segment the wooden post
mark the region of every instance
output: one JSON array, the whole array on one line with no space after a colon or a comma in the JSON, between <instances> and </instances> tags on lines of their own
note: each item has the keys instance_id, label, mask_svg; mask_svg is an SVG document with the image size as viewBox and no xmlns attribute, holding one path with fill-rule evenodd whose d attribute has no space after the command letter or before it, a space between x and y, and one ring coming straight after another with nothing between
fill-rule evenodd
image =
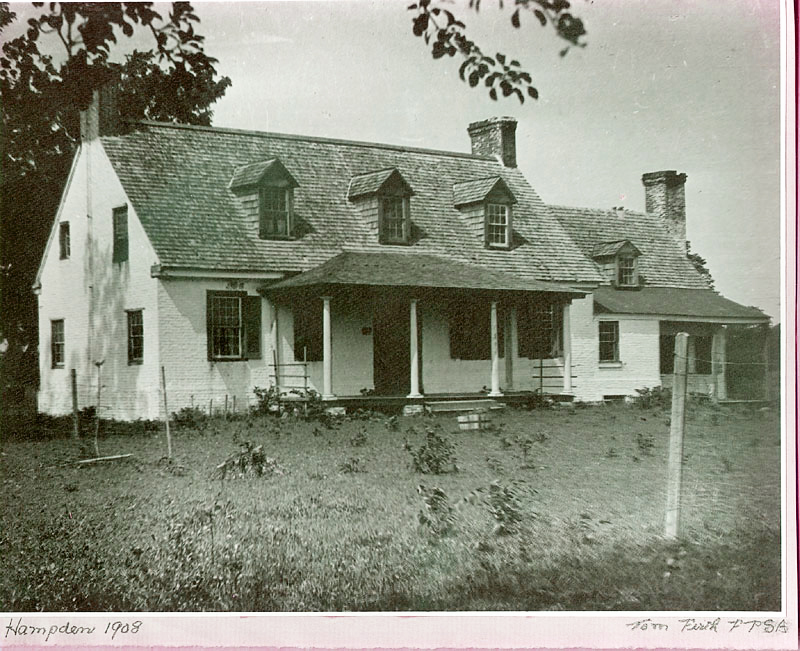
<instances>
[{"instance_id":1,"label":"wooden post","mask_svg":"<svg viewBox=\"0 0 800 651\"><path fill-rule=\"evenodd\" d=\"M332 389L332 340L331 325L331 296L322 296L323 304L323 389L322 400L331 400L335 398Z\"/></svg>"},{"instance_id":2,"label":"wooden post","mask_svg":"<svg viewBox=\"0 0 800 651\"><path fill-rule=\"evenodd\" d=\"M277 356L277 352L275 348L273 348L273 362L275 378L275 393L278 415L281 411L280 398L279 374Z\"/></svg>"},{"instance_id":3,"label":"wooden post","mask_svg":"<svg viewBox=\"0 0 800 651\"><path fill-rule=\"evenodd\" d=\"M236 396L235 393L232 397L232 412L234 415L235 417L236 411Z\"/></svg>"},{"instance_id":4,"label":"wooden post","mask_svg":"<svg viewBox=\"0 0 800 651\"><path fill-rule=\"evenodd\" d=\"M209 401L209 406L208 410L209 418L212 418L213 416L213 399L212 397Z\"/></svg>"},{"instance_id":5,"label":"wooden post","mask_svg":"<svg viewBox=\"0 0 800 651\"><path fill-rule=\"evenodd\" d=\"M493 300L490 304L490 334L491 338L490 342L491 360L491 389L488 395L491 397L498 397L503 395L500 390L499 367L498 329L497 301Z\"/></svg>"},{"instance_id":6,"label":"wooden post","mask_svg":"<svg viewBox=\"0 0 800 651\"><path fill-rule=\"evenodd\" d=\"M763 388L764 394L764 400L769 401L771 400L771 392L769 370L770 363L769 354L769 326L764 326L762 329L764 336L762 356L763 356L764 378L764 384Z\"/></svg>"},{"instance_id":7,"label":"wooden post","mask_svg":"<svg viewBox=\"0 0 800 651\"><path fill-rule=\"evenodd\" d=\"M99 435L100 421L101 397L101 389L102 385L101 378L101 369L103 361L95 362L97 369L97 391L96 414L94 441L94 445L96 456L100 457L98 439Z\"/></svg>"},{"instance_id":8,"label":"wooden post","mask_svg":"<svg viewBox=\"0 0 800 651\"><path fill-rule=\"evenodd\" d=\"M170 429L168 404L164 366L162 364L161 371L161 381L165 414L165 432L166 432L168 459L172 459L172 450Z\"/></svg>"},{"instance_id":9,"label":"wooden post","mask_svg":"<svg viewBox=\"0 0 800 651\"><path fill-rule=\"evenodd\" d=\"M570 311L570 303L565 303L562 309L562 345L564 358L563 373L563 394L572 395L572 377L571 334Z\"/></svg>"},{"instance_id":10,"label":"wooden post","mask_svg":"<svg viewBox=\"0 0 800 651\"><path fill-rule=\"evenodd\" d=\"M681 481L683 460L683 447L685 416L685 404L687 385L687 368L688 334L683 332L676 334L674 358L674 376L672 392L672 401L668 463L667 497L665 527L665 534L667 538L676 538L679 530Z\"/></svg>"},{"instance_id":11,"label":"wooden post","mask_svg":"<svg viewBox=\"0 0 800 651\"><path fill-rule=\"evenodd\" d=\"M73 367L71 370L71 387L72 403L73 425L73 435L76 440L79 439L79 426L78 405L77 388L76 371Z\"/></svg>"},{"instance_id":12,"label":"wooden post","mask_svg":"<svg viewBox=\"0 0 800 651\"><path fill-rule=\"evenodd\" d=\"M228 394L225 394L225 398L224 411L225 417L227 420L228 414Z\"/></svg>"},{"instance_id":13,"label":"wooden post","mask_svg":"<svg viewBox=\"0 0 800 651\"><path fill-rule=\"evenodd\" d=\"M410 298L410 313L409 338L410 348L409 352L410 356L410 392L407 397L410 398L421 398L419 382L419 365L418 342L417 305L417 298Z\"/></svg>"}]
</instances>

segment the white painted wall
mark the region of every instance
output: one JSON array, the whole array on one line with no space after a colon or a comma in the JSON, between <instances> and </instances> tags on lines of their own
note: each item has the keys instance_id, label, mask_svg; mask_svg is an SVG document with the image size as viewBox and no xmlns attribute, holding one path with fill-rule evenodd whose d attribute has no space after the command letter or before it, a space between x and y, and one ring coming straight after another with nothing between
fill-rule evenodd
<instances>
[{"instance_id":1,"label":"white painted wall","mask_svg":"<svg viewBox=\"0 0 800 651\"><path fill-rule=\"evenodd\" d=\"M80 408L96 404L97 384L97 362L102 360L101 374L102 382L100 413L102 417L124 419L157 417L159 408L158 371L158 322L155 280L150 277L150 267L157 262L157 258L99 140L81 147L43 263L39 301L40 343L40 373L39 410L45 413L62 414L71 411L70 368L77 369ZM128 208L129 261L112 264L112 209L126 204ZM142 309L144 321L144 364L127 365L127 313L131 309ZM50 320L60 318L65 320L65 369L52 369L50 353ZM58 225L61 221L70 221L71 255L69 260L59 260ZM87 193L87 178L91 180L90 201ZM90 301L94 306L90 329Z\"/></svg>"},{"instance_id":2,"label":"white painted wall","mask_svg":"<svg viewBox=\"0 0 800 651\"><path fill-rule=\"evenodd\" d=\"M207 353L206 314L206 290L227 290L246 291L248 295L257 295L257 288L264 283L259 280L244 280L243 287L228 285L231 281L220 279L161 279L158 284L158 308L160 319L160 334L159 351L161 363L165 368L170 412L174 412L184 407L195 406L208 409L210 401L214 410L223 410L226 396L231 409L235 395L238 408L255 402L253 387L269 387L272 383L272 342L270 334L272 319L272 306L262 298L262 324L261 359L238 361L209 361ZM285 339L279 328L279 338Z\"/></svg>"}]
</instances>

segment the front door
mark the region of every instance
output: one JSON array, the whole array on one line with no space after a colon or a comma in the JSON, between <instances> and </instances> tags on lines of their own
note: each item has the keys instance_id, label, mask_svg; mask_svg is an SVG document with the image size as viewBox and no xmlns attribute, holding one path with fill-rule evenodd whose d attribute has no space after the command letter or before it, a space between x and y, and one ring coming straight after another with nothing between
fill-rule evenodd
<instances>
[{"instance_id":1,"label":"front door","mask_svg":"<svg viewBox=\"0 0 800 651\"><path fill-rule=\"evenodd\" d=\"M373 334L374 386L377 395L407 395L410 391L410 345L409 306L407 302L381 300L375 305L373 317Z\"/></svg>"}]
</instances>

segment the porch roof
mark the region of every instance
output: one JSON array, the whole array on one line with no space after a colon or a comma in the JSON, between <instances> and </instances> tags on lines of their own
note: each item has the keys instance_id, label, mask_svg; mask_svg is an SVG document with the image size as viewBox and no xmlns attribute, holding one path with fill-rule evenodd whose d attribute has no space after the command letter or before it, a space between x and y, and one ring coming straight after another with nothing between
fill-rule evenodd
<instances>
[{"instance_id":1,"label":"porch roof","mask_svg":"<svg viewBox=\"0 0 800 651\"><path fill-rule=\"evenodd\" d=\"M310 270L265 287L266 292L288 290L316 286L343 286L347 285L409 287L561 293L580 297L588 293L563 284L528 279L479 266L437 256L412 253L386 252L366 252L344 251L321 265Z\"/></svg>"},{"instance_id":2,"label":"porch roof","mask_svg":"<svg viewBox=\"0 0 800 651\"><path fill-rule=\"evenodd\" d=\"M714 318L723 323L728 319L740 322L744 320L755 323L768 321L769 317L756 308L743 306L725 298L710 289L694 289L663 287L645 287L638 290L620 290L607 286L599 286L594 291L594 313L604 313L695 317Z\"/></svg>"}]
</instances>

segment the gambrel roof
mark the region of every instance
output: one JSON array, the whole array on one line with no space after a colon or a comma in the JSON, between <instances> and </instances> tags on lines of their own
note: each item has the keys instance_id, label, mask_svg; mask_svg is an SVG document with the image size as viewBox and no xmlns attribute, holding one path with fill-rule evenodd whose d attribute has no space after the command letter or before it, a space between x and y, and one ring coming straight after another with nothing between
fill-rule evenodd
<instances>
[{"instance_id":1,"label":"gambrel roof","mask_svg":"<svg viewBox=\"0 0 800 651\"><path fill-rule=\"evenodd\" d=\"M534 280L597 283L602 280L594 264L581 252L517 168L506 168L498 161L477 155L311 137L145 122L125 136L102 137L103 146L163 266L213 270L299 272L314 268L347 248L364 251L385 251L364 219L357 202L347 200L352 178L379 170L397 170L416 193L410 198L412 227L418 235L410 249L417 253L445 257ZM260 240L229 186L236 171L253 162L278 159L299 185L294 191L294 214L302 236L292 240ZM460 183L499 176L516 198L514 228L518 243L513 250L490 250L474 235L453 203L453 186Z\"/></svg>"}]
</instances>

